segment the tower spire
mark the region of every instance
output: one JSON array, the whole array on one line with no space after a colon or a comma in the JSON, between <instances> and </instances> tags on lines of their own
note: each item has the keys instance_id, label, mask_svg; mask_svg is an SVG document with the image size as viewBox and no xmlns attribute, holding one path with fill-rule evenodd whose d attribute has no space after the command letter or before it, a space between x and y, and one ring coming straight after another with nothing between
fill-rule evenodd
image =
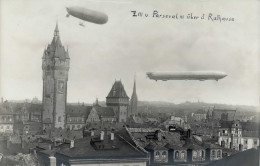
<instances>
[{"instance_id":1,"label":"tower spire","mask_svg":"<svg viewBox=\"0 0 260 166\"><path fill-rule=\"evenodd\" d=\"M59 36L58 21L57 23L56 21L56 26L54 32L54 36Z\"/></svg>"}]
</instances>

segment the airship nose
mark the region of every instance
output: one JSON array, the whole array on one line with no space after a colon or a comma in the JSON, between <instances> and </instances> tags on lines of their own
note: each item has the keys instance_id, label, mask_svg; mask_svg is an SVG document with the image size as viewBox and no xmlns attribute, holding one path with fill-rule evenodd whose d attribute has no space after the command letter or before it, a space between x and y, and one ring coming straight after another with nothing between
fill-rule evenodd
<instances>
[{"instance_id":1,"label":"airship nose","mask_svg":"<svg viewBox=\"0 0 260 166\"><path fill-rule=\"evenodd\" d=\"M225 77L228 75L225 73L223 73L222 76Z\"/></svg>"}]
</instances>

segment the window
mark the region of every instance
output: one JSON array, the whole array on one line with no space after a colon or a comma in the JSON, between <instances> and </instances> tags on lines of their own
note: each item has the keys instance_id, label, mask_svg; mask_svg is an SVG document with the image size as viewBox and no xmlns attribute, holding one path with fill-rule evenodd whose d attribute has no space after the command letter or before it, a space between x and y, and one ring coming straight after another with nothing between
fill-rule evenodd
<instances>
[{"instance_id":1,"label":"window","mask_svg":"<svg viewBox=\"0 0 260 166\"><path fill-rule=\"evenodd\" d=\"M176 151L175 154L175 159L179 159L179 151Z\"/></svg>"},{"instance_id":2,"label":"window","mask_svg":"<svg viewBox=\"0 0 260 166\"><path fill-rule=\"evenodd\" d=\"M59 115L58 120L58 122L61 122L61 117Z\"/></svg>"},{"instance_id":3,"label":"window","mask_svg":"<svg viewBox=\"0 0 260 166\"><path fill-rule=\"evenodd\" d=\"M212 150L212 152L211 157L214 158L215 158L215 150Z\"/></svg>"},{"instance_id":4,"label":"window","mask_svg":"<svg viewBox=\"0 0 260 166\"><path fill-rule=\"evenodd\" d=\"M160 155L159 151L156 151L155 154L155 159L159 159Z\"/></svg>"},{"instance_id":5,"label":"window","mask_svg":"<svg viewBox=\"0 0 260 166\"><path fill-rule=\"evenodd\" d=\"M257 139L254 139L254 145L257 145Z\"/></svg>"},{"instance_id":6,"label":"window","mask_svg":"<svg viewBox=\"0 0 260 166\"><path fill-rule=\"evenodd\" d=\"M6 129L9 129L9 126L6 126Z\"/></svg>"},{"instance_id":7,"label":"window","mask_svg":"<svg viewBox=\"0 0 260 166\"><path fill-rule=\"evenodd\" d=\"M167 153L168 152L164 151L162 153L162 159L166 159L167 157Z\"/></svg>"},{"instance_id":8,"label":"window","mask_svg":"<svg viewBox=\"0 0 260 166\"><path fill-rule=\"evenodd\" d=\"M221 150L218 150L217 153L217 158L221 158Z\"/></svg>"},{"instance_id":9,"label":"window","mask_svg":"<svg viewBox=\"0 0 260 166\"><path fill-rule=\"evenodd\" d=\"M197 151L193 151L193 158L197 158Z\"/></svg>"},{"instance_id":10,"label":"window","mask_svg":"<svg viewBox=\"0 0 260 166\"><path fill-rule=\"evenodd\" d=\"M201 153L201 157L204 158L205 157L204 150L202 150Z\"/></svg>"},{"instance_id":11,"label":"window","mask_svg":"<svg viewBox=\"0 0 260 166\"><path fill-rule=\"evenodd\" d=\"M185 157L185 152L183 150L181 153L181 159L183 159L184 161Z\"/></svg>"},{"instance_id":12,"label":"window","mask_svg":"<svg viewBox=\"0 0 260 166\"><path fill-rule=\"evenodd\" d=\"M248 140L246 138L244 141L244 144L247 144L248 142Z\"/></svg>"}]
</instances>

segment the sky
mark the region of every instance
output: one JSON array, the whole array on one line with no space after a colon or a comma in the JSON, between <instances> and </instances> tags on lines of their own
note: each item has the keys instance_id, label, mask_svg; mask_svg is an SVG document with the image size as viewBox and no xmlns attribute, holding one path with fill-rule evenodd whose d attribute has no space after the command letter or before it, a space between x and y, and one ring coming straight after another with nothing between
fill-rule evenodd
<instances>
[{"instance_id":1,"label":"sky","mask_svg":"<svg viewBox=\"0 0 260 166\"><path fill-rule=\"evenodd\" d=\"M147 0L58 0L54 1L50 0L0 0L0 13L0 96L10 100L19 100L37 97L40 101L42 97L42 57L44 49L53 38L55 25L57 21L63 46L68 47L71 60L69 73L67 102L82 102L91 103L98 99L104 101L116 79L121 80L129 97L132 93L134 78L136 74L137 95L140 101L166 101L176 103L188 101L196 102L200 101L214 103L253 105L257 106L259 102L259 69L260 37L259 33L260 23L260 0L228 0L198 1L186 0L161 1ZM195 71L197 70L213 70L226 72L228 76L218 81L160 81L156 82L145 77L147 71ZM71 16L67 18L66 7L78 6L108 14L108 23L101 25L85 22L85 27L79 26L80 19ZM184 15L185 19L179 19L153 18L151 13L155 10L162 14L179 15ZM209 13L223 17L234 18L234 21L223 22L207 20ZM200 17L204 13L206 18L202 20L187 19L189 12ZM133 17L132 11L148 13L149 17Z\"/></svg>"}]
</instances>

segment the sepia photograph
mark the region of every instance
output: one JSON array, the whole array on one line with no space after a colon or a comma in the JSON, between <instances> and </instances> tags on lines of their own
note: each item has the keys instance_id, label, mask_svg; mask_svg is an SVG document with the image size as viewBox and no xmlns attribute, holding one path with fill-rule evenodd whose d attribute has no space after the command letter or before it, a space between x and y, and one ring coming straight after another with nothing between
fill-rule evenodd
<instances>
[{"instance_id":1,"label":"sepia photograph","mask_svg":"<svg viewBox=\"0 0 260 166\"><path fill-rule=\"evenodd\" d=\"M0 166L7 166L247 166L260 166L260 160L260 0L252 0L130 0L0 0Z\"/></svg>"}]
</instances>

